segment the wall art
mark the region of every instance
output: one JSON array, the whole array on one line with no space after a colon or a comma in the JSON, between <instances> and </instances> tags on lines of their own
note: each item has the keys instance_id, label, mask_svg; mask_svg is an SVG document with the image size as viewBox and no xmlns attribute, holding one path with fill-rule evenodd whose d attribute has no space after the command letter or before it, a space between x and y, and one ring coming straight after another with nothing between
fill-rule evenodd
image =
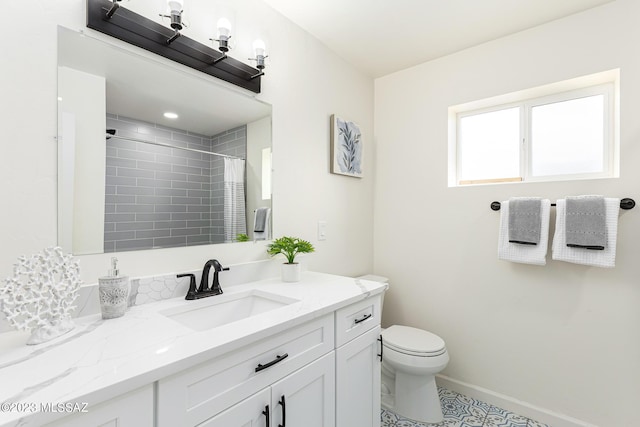
<instances>
[{"instance_id":1,"label":"wall art","mask_svg":"<svg viewBox=\"0 0 640 427\"><path fill-rule=\"evenodd\" d=\"M341 118L336 115L331 115L331 173L361 178L363 175L363 167L364 149L362 135L359 126L355 123Z\"/></svg>"}]
</instances>

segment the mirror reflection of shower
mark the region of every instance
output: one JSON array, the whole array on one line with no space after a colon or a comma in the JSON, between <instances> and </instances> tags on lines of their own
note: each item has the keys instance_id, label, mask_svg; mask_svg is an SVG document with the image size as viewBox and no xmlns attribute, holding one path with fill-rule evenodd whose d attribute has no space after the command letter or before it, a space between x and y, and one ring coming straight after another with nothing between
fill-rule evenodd
<instances>
[{"instance_id":1,"label":"mirror reflection of shower","mask_svg":"<svg viewBox=\"0 0 640 427\"><path fill-rule=\"evenodd\" d=\"M240 126L212 136L201 135L120 116L108 114L105 192L105 216L104 251L109 252L132 249L144 249L230 242L249 238L247 231L245 158L247 149L247 125Z\"/></svg>"}]
</instances>

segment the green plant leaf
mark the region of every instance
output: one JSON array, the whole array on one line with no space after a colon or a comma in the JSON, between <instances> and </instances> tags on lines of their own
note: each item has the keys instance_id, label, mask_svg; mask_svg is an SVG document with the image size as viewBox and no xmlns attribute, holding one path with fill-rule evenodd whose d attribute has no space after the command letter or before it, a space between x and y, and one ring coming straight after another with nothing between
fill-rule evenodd
<instances>
[{"instance_id":1,"label":"green plant leaf","mask_svg":"<svg viewBox=\"0 0 640 427\"><path fill-rule=\"evenodd\" d=\"M284 236L272 241L267 247L267 253L272 256L283 254L287 259L287 263L291 264L295 262L295 258L298 253L310 253L315 251L315 249L311 243L305 240L296 237Z\"/></svg>"}]
</instances>

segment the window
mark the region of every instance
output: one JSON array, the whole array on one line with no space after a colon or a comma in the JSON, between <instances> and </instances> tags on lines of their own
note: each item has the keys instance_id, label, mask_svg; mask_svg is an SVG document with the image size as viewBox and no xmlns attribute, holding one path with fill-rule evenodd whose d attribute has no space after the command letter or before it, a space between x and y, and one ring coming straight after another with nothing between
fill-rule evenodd
<instances>
[{"instance_id":1,"label":"window","mask_svg":"<svg viewBox=\"0 0 640 427\"><path fill-rule=\"evenodd\" d=\"M455 125L451 127L450 144L453 143L454 161L450 158L450 186L501 182L562 180L609 177L617 175L617 148L615 133L615 90L617 78L612 81L610 73L600 73L607 77L607 83L593 85L593 76L562 83L465 105L449 108L450 121L454 121ZM574 88L583 80L588 81L592 85ZM530 97L536 94L543 96Z\"/></svg>"}]
</instances>

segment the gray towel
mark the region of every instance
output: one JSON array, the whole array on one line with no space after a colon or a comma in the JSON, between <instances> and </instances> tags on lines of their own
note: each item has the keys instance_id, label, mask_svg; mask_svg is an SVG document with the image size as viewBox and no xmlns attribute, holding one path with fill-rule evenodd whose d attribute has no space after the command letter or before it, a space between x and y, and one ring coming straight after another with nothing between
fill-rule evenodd
<instances>
[{"instance_id":1,"label":"gray towel","mask_svg":"<svg viewBox=\"0 0 640 427\"><path fill-rule=\"evenodd\" d=\"M255 217L254 232L263 232L265 231L265 227L266 219L268 208L264 207L256 209Z\"/></svg>"},{"instance_id":2,"label":"gray towel","mask_svg":"<svg viewBox=\"0 0 640 427\"><path fill-rule=\"evenodd\" d=\"M511 198L509 201L509 242L528 245L536 245L540 242L541 222L541 198Z\"/></svg>"},{"instance_id":3,"label":"gray towel","mask_svg":"<svg viewBox=\"0 0 640 427\"><path fill-rule=\"evenodd\" d=\"M566 246L571 247L583 248L597 250L604 250L606 245L606 220L605 201L603 196L576 196L566 198L566 211L565 215L566 233Z\"/></svg>"}]
</instances>

